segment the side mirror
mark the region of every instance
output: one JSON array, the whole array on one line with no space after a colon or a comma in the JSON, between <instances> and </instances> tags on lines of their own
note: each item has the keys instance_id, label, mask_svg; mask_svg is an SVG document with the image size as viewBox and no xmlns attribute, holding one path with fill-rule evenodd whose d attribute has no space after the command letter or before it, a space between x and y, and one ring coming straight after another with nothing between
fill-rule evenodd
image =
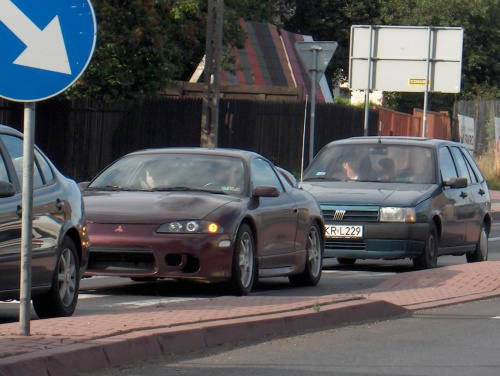
<instances>
[{"instance_id":1,"label":"side mirror","mask_svg":"<svg viewBox=\"0 0 500 376\"><path fill-rule=\"evenodd\" d=\"M467 187L467 178L463 177L458 177L460 178L452 178L448 181L444 181L444 185L453 188L463 188Z\"/></svg>"},{"instance_id":2,"label":"side mirror","mask_svg":"<svg viewBox=\"0 0 500 376\"><path fill-rule=\"evenodd\" d=\"M6 181L0 180L0 198L10 197L14 196L16 192L15 187L11 183Z\"/></svg>"},{"instance_id":3,"label":"side mirror","mask_svg":"<svg viewBox=\"0 0 500 376\"><path fill-rule=\"evenodd\" d=\"M81 182L77 184L80 191L81 192L83 192L87 186L88 186L90 182L88 181L83 181L85 182Z\"/></svg>"},{"instance_id":4,"label":"side mirror","mask_svg":"<svg viewBox=\"0 0 500 376\"><path fill-rule=\"evenodd\" d=\"M255 197L278 197L280 194L279 190L275 187L262 185L263 186L259 186L254 190L253 195Z\"/></svg>"}]
</instances>

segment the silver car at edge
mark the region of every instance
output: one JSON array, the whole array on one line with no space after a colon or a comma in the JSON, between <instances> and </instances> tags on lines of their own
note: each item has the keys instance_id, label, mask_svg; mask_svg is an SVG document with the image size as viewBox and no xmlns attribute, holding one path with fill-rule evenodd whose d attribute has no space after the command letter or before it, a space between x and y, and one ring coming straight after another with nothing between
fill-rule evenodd
<instances>
[{"instance_id":1,"label":"silver car at edge","mask_svg":"<svg viewBox=\"0 0 500 376\"><path fill-rule=\"evenodd\" d=\"M77 305L80 280L84 274L88 260L89 245L82 197L76 182L63 176L43 153L35 146L34 183L33 193L32 260L31 276L32 284L32 301L36 314L41 318L68 316L72 315ZM21 234L22 230L21 217L23 212L22 203L23 157L23 134L14 129L0 124L0 300L19 300L20 288Z\"/></svg>"}]
</instances>

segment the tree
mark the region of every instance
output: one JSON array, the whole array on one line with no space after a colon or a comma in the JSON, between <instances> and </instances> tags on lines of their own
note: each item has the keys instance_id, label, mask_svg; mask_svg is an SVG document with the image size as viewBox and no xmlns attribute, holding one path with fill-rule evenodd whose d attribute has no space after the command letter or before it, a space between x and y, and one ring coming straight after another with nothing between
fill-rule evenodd
<instances>
[{"instance_id":1,"label":"tree","mask_svg":"<svg viewBox=\"0 0 500 376\"><path fill-rule=\"evenodd\" d=\"M316 41L334 41L338 42L338 47L327 69L326 74L332 87L338 87L341 83L346 82L348 74L349 54L350 29L352 25L377 24L379 19L380 9L384 7L384 0L337 0L303 1L295 0L295 14L285 23L284 27L289 31L312 36Z\"/></svg>"},{"instance_id":2,"label":"tree","mask_svg":"<svg viewBox=\"0 0 500 376\"><path fill-rule=\"evenodd\" d=\"M452 0L387 0L381 15L382 22L389 24L439 26L452 26L464 28L464 36L462 70L462 90L458 97L465 98L480 96L498 97L498 88L500 88L500 52L498 20L500 16L499 0L478 0L474 1ZM430 99L429 103L431 108L434 102Z\"/></svg>"},{"instance_id":3,"label":"tree","mask_svg":"<svg viewBox=\"0 0 500 376\"><path fill-rule=\"evenodd\" d=\"M155 97L162 93L173 80L188 80L205 54L205 40L207 0L133 0L126 2L119 0L93 0L98 26L98 33L96 50L89 66L82 76L64 95L71 99L85 97L110 101L122 99L135 99L147 97ZM229 12L225 24L225 43L230 46L240 45L244 37L239 27L235 12Z\"/></svg>"}]
</instances>

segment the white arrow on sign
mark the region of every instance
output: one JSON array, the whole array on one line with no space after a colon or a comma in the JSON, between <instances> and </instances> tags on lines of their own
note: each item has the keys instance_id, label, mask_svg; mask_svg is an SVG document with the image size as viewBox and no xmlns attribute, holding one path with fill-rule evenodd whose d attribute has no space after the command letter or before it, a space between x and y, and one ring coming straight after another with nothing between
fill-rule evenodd
<instances>
[{"instance_id":1,"label":"white arrow on sign","mask_svg":"<svg viewBox=\"0 0 500 376\"><path fill-rule=\"evenodd\" d=\"M55 16L49 24L42 30L37 27L24 13L9 0L0 0L0 22L4 23L27 47L17 58L14 62L14 64L45 70L66 74L71 74L71 70L61 29L58 16Z\"/></svg>"}]
</instances>

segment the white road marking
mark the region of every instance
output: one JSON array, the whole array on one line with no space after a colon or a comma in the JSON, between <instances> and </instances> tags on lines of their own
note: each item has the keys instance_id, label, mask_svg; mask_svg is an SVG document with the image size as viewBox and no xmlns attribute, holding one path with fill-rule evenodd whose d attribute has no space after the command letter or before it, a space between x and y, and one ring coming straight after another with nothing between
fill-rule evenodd
<instances>
[{"instance_id":1,"label":"white road marking","mask_svg":"<svg viewBox=\"0 0 500 376\"><path fill-rule=\"evenodd\" d=\"M159 306L167 304L186 301L193 300L200 300L200 298L167 298L161 297L163 298L158 298L145 300L131 301L119 303L104 304L102 307L116 308L117 307L136 308L154 306Z\"/></svg>"},{"instance_id":2,"label":"white road marking","mask_svg":"<svg viewBox=\"0 0 500 376\"><path fill-rule=\"evenodd\" d=\"M353 275L357 277L369 277L388 276L392 276L398 274L394 272L368 272L356 271L334 270L323 270L322 273L344 273L348 275L343 276L339 276L339 278L351 278L354 276Z\"/></svg>"}]
</instances>

